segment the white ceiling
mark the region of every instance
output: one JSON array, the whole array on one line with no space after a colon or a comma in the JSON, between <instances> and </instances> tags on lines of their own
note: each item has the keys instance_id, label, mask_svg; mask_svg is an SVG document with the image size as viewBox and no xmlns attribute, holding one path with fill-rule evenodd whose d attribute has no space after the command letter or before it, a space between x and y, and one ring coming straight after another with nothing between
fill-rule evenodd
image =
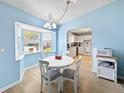
<instances>
[{"instance_id":1,"label":"white ceiling","mask_svg":"<svg viewBox=\"0 0 124 93\"><path fill-rule=\"evenodd\" d=\"M80 34L84 33L88 33L92 31L92 29L88 27L82 27L84 28L80 28L72 30L69 32Z\"/></svg>"},{"instance_id":2,"label":"white ceiling","mask_svg":"<svg viewBox=\"0 0 124 93\"><path fill-rule=\"evenodd\" d=\"M53 17L56 19L58 19L61 15L63 12L65 8L66 4L65 0L0 0L1 1L2 1L17 8L22 10L30 14L38 17L44 20L48 20L48 14L51 13L52 13ZM70 20L74 19L80 16L88 13L94 10L102 7L106 5L111 3L113 1L111 0L77 0L77 2L75 3L71 3L71 5L70 5L66 15L65 16L61 21L61 23L66 22Z\"/></svg>"},{"instance_id":3,"label":"white ceiling","mask_svg":"<svg viewBox=\"0 0 124 93\"><path fill-rule=\"evenodd\" d=\"M69 32L77 36L85 36L92 35L92 31L91 33L92 29L89 27L82 27L84 28L79 28L71 30Z\"/></svg>"}]
</instances>

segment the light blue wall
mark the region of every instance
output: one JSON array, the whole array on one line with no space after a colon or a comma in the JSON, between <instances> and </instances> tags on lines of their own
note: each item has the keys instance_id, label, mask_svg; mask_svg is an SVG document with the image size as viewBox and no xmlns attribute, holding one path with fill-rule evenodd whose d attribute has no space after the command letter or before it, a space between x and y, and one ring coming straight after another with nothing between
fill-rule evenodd
<instances>
[{"instance_id":1,"label":"light blue wall","mask_svg":"<svg viewBox=\"0 0 124 93\"><path fill-rule=\"evenodd\" d=\"M76 19L66 23L60 27L59 32L59 42L58 47L59 51L66 51L67 35L67 31L71 30L72 29L83 27L91 27L93 35L93 47L100 48L112 48L114 53L114 55L118 56L118 68L124 68L124 42L123 44L124 36L124 4L124 0L118 0L112 3L112 4L97 10L93 12L86 15L80 17ZM118 75L120 76L124 76L124 72L118 70Z\"/></svg>"},{"instance_id":2,"label":"light blue wall","mask_svg":"<svg viewBox=\"0 0 124 93\"><path fill-rule=\"evenodd\" d=\"M0 48L4 48L5 50L5 52L4 53L0 53L0 88L2 88L9 84L10 84L20 79L20 75L22 72L24 68L36 63L38 57L39 59L40 55L39 53L37 54L28 55L23 58L25 59L19 62L15 62L15 32L15 21L28 24L30 25L39 26L37 27L42 27L44 23L45 22L38 18L37 18L26 13L3 3L1 1L0 3ZM56 30L55 31L56 33Z\"/></svg>"},{"instance_id":3,"label":"light blue wall","mask_svg":"<svg viewBox=\"0 0 124 93\"><path fill-rule=\"evenodd\" d=\"M24 66L25 68L35 64L39 61L36 59L41 58L41 53L36 53L34 54L25 55L24 60Z\"/></svg>"}]
</instances>

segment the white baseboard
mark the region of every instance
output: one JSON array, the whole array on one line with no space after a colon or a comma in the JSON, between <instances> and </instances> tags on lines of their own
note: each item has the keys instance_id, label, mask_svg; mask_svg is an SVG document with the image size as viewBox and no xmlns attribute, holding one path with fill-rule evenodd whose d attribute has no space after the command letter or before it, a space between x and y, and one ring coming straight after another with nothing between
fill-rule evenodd
<instances>
[{"instance_id":1,"label":"white baseboard","mask_svg":"<svg viewBox=\"0 0 124 93\"><path fill-rule=\"evenodd\" d=\"M37 62L36 64L34 64L25 68L24 71L28 70L39 65L38 64Z\"/></svg>"},{"instance_id":2,"label":"white baseboard","mask_svg":"<svg viewBox=\"0 0 124 93\"><path fill-rule=\"evenodd\" d=\"M20 81L22 81L25 71L37 66L38 66L38 63L34 64L28 67L24 68L24 69L20 77Z\"/></svg>"},{"instance_id":3,"label":"white baseboard","mask_svg":"<svg viewBox=\"0 0 124 93\"><path fill-rule=\"evenodd\" d=\"M34 64L28 67L23 69L23 71L20 76L20 80L14 82L0 89L0 93L14 86L18 84L22 81L25 71L37 66L38 66L38 63L37 63L35 64Z\"/></svg>"},{"instance_id":4,"label":"white baseboard","mask_svg":"<svg viewBox=\"0 0 124 93\"><path fill-rule=\"evenodd\" d=\"M25 69L24 69L21 74L20 77L20 81L22 81L24 75Z\"/></svg>"},{"instance_id":5,"label":"white baseboard","mask_svg":"<svg viewBox=\"0 0 124 93\"><path fill-rule=\"evenodd\" d=\"M20 80L17 81L12 83L0 89L0 93L16 85L20 83Z\"/></svg>"}]
</instances>

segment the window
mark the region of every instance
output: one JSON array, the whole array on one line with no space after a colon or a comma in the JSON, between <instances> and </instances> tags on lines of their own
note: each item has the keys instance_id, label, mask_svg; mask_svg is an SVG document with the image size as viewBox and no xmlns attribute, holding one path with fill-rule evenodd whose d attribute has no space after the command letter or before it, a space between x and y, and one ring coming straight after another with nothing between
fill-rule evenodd
<instances>
[{"instance_id":1,"label":"window","mask_svg":"<svg viewBox=\"0 0 124 93\"><path fill-rule=\"evenodd\" d=\"M45 33L42 33L42 52L52 52L52 33L47 32L43 32Z\"/></svg>"},{"instance_id":2,"label":"window","mask_svg":"<svg viewBox=\"0 0 124 93\"><path fill-rule=\"evenodd\" d=\"M27 53L39 52L40 50L40 32L30 31L23 31L24 37L24 52Z\"/></svg>"},{"instance_id":3,"label":"window","mask_svg":"<svg viewBox=\"0 0 124 93\"><path fill-rule=\"evenodd\" d=\"M55 52L56 50L56 33L52 31L40 28L26 24L21 23L17 22L15 22L15 60L18 61L23 60L26 53L27 54L28 54L40 52Z\"/></svg>"}]
</instances>

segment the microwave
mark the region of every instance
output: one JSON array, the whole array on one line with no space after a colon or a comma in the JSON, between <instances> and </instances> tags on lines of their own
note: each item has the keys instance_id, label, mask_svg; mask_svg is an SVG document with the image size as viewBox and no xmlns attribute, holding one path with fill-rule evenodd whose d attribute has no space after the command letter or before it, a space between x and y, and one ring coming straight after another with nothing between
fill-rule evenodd
<instances>
[{"instance_id":1,"label":"microwave","mask_svg":"<svg viewBox=\"0 0 124 93\"><path fill-rule=\"evenodd\" d=\"M108 48L104 48L102 49L97 49L97 54L95 55L100 56L108 56L112 57L112 49Z\"/></svg>"}]
</instances>

